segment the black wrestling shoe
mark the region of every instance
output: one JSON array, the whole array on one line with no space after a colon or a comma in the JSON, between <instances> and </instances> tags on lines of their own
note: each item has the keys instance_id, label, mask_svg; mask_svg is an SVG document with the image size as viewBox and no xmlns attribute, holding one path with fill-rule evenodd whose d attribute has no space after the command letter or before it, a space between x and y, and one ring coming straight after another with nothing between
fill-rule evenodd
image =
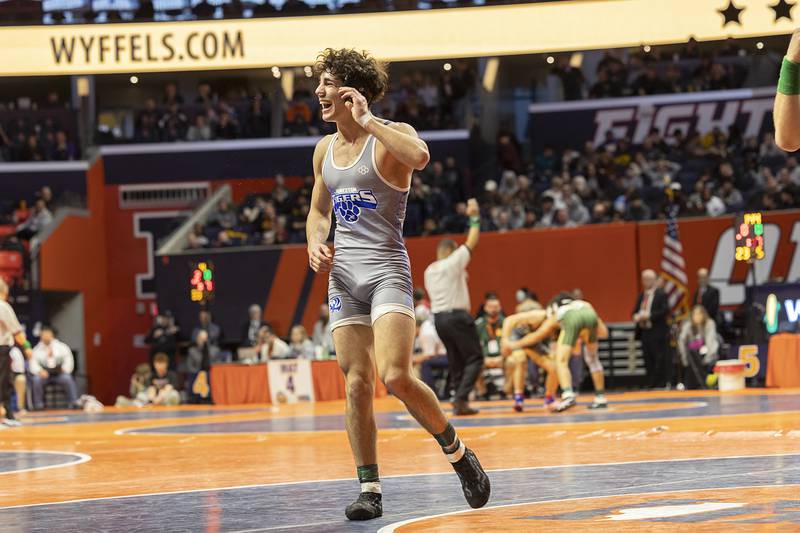
<instances>
[{"instance_id":1,"label":"black wrestling shoe","mask_svg":"<svg viewBox=\"0 0 800 533\"><path fill-rule=\"evenodd\" d=\"M461 482L464 495L467 501L472 508L479 508L484 506L490 498L490 481L473 451L466 447L464 456L458 461L452 464Z\"/></svg>"},{"instance_id":2,"label":"black wrestling shoe","mask_svg":"<svg viewBox=\"0 0 800 533\"><path fill-rule=\"evenodd\" d=\"M380 493L368 492L361 492L356 501L349 505L346 509L345 514L348 519L357 521L374 519L382 516L382 496Z\"/></svg>"}]
</instances>

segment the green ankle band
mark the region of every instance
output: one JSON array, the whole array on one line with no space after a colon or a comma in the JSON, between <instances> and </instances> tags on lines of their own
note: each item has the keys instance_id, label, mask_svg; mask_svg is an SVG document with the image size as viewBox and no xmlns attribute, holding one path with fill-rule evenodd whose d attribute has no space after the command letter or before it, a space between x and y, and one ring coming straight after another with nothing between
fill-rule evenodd
<instances>
[{"instance_id":1,"label":"green ankle band","mask_svg":"<svg viewBox=\"0 0 800 533\"><path fill-rule=\"evenodd\" d=\"M370 464L370 465L357 466L357 475L360 483L371 482L375 482L379 481L378 464Z\"/></svg>"},{"instance_id":2,"label":"green ankle band","mask_svg":"<svg viewBox=\"0 0 800 533\"><path fill-rule=\"evenodd\" d=\"M793 62L787 58L783 58L778 85L778 92L785 95L796 95L800 94L800 64Z\"/></svg>"}]
</instances>

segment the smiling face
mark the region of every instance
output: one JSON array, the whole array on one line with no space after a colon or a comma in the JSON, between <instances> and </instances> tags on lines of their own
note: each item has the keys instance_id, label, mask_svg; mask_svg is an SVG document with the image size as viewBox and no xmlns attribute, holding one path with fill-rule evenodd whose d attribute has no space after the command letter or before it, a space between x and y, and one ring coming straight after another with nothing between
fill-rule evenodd
<instances>
[{"instance_id":1,"label":"smiling face","mask_svg":"<svg viewBox=\"0 0 800 533\"><path fill-rule=\"evenodd\" d=\"M338 93L338 89L343 86L351 87L358 91L367 101L369 106L382 97L388 86L388 77L386 64L372 57L369 53L352 49L334 49L328 48L319 54L313 70L318 77L319 82L315 92L322 106L322 119L328 122L337 122L348 119L351 115Z\"/></svg>"},{"instance_id":2,"label":"smiling face","mask_svg":"<svg viewBox=\"0 0 800 533\"><path fill-rule=\"evenodd\" d=\"M339 96L338 89L342 86L342 82L328 72L323 72L319 77L319 83L315 91L315 93L319 100L321 108L321 118L327 122L337 122L344 117L351 116L349 111L345 105L345 101Z\"/></svg>"}]
</instances>

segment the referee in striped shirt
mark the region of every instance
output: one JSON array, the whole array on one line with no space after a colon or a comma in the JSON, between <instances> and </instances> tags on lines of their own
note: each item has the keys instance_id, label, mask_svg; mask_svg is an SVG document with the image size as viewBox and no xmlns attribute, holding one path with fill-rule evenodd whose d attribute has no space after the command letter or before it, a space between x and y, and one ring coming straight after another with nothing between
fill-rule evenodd
<instances>
[{"instance_id":1,"label":"referee in striped shirt","mask_svg":"<svg viewBox=\"0 0 800 533\"><path fill-rule=\"evenodd\" d=\"M424 283L431 302L431 307L437 332L445 346L450 369L450 380L455 390L453 409L454 415L473 415L479 412L475 409L471 408L468 403L469 396L483 367L483 355L474 320L470 312L471 307L468 289L466 268L478 243L480 231L480 221L479 208L476 200L469 199L467 209L469 220L469 230L466 243L460 246L450 239L439 242L437 249L437 261L428 266L424 275Z\"/></svg>"}]
</instances>

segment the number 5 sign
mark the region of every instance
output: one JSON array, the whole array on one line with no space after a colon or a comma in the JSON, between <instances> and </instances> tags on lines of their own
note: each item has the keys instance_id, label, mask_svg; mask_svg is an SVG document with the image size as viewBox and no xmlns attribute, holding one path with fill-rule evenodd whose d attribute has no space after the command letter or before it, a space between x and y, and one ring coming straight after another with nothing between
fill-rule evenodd
<instances>
[{"instance_id":1,"label":"number 5 sign","mask_svg":"<svg viewBox=\"0 0 800 533\"><path fill-rule=\"evenodd\" d=\"M762 344L758 345L740 345L736 351L738 360L748 365L745 371L745 377L749 379L753 378L764 379L766 370L766 361L768 346L767 344Z\"/></svg>"}]
</instances>

